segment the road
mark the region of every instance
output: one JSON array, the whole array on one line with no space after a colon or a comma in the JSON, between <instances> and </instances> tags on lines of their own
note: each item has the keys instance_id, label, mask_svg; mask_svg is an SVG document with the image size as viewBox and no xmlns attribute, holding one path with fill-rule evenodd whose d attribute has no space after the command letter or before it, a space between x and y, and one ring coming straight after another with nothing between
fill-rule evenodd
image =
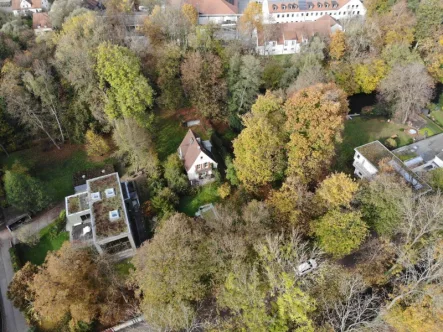
<instances>
[{"instance_id":1,"label":"road","mask_svg":"<svg viewBox=\"0 0 443 332\"><path fill-rule=\"evenodd\" d=\"M5 321L5 332L24 332L28 331L28 326L22 313L14 307L11 302L7 299L6 295L8 284L12 280L14 273L11 262L9 252L10 242L12 238L11 235L7 229L3 229L0 233L0 249L1 253L0 258L1 259L0 266L0 286L3 311L3 317ZM64 207L64 203L62 202L52 208L34 217L31 223L22 227L31 227L35 233L37 232L51 223L60 213Z\"/></svg>"},{"instance_id":2,"label":"road","mask_svg":"<svg viewBox=\"0 0 443 332\"><path fill-rule=\"evenodd\" d=\"M0 232L0 249L1 253L0 260L0 285L2 301L3 313L5 332L26 332L28 329L25 319L21 312L15 308L6 296L7 287L12 278L14 273L10 259L9 250L9 242L11 238L9 231L5 229Z\"/></svg>"}]
</instances>

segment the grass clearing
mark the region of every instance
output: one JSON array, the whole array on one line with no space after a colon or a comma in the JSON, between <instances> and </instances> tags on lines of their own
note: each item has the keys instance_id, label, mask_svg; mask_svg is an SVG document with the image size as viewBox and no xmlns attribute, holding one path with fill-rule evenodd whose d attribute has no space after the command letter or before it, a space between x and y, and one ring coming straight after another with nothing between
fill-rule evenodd
<instances>
[{"instance_id":1,"label":"grass clearing","mask_svg":"<svg viewBox=\"0 0 443 332\"><path fill-rule=\"evenodd\" d=\"M432 136L437 134L442 133L442 129L435 123L433 121L426 117L422 117L426 120L427 123L426 126L422 128L419 130L419 134L426 137Z\"/></svg>"},{"instance_id":2,"label":"grass clearing","mask_svg":"<svg viewBox=\"0 0 443 332\"><path fill-rule=\"evenodd\" d=\"M198 191L194 195L186 196L182 197L179 204L178 211L186 214L189 216L194 216L200 206L210 203L215 203L220 200L220 198L217 191L218 187L216 183L212 183L196 189Z\"/></svg>"},{"instance_id":3,"label":"grass clearing","mask_svg":"<svg viewBox=\"0 0 443 332\"><path fill-rule=\"evenodd\" d=\"M53 238L52 239L49 233L51 226L52 225L48 225L40 231L41 238L37 245L31 247L25 244L21 243L17 244L17 251L21 261L24 264L29 261L30 262L37 265L41 265L44 263L46 256L49 251L54 251L58 250L62 246L65 241L69 241L69 232L62 232Z\"/></svg>"},{"instance_id":4,"label":"grass clearing","mask_svg":"<svg viewBox=\"0 0 443 332\"><path fill-rule=\"evenodd\" d=\"M156 132L154 139L156 148L160 161L165 161L170 154L176 153L179 146L188 130L191 129L203 140L210 140L210 135L209 130L205 129L203 125L193 126L192 128L188 128L182 125L177 113L173 112L167 112L156 117L155 128Z\"/></svg>"},{"instance_id":5,"label":"grass clearing","mask_svg":"<svg viewBox=\"0 0 443 332\"><path fill-rule=\"evenodd\" d=\"M379 117L368 117L360 116L346 121L343 137L343 142L338 147L337 156L334 168L337 171L343 171L349 173L353 173L352 163L354 152L354 148L372 141L377 140L382 142L393 135L397 135L397 142L399 147L412 143L412 137L407 134L404 130L407 126L391 122L387 122L385 118Z\"/></svg>"},{"instance_id":6,"label":"grass clearing","mask_svg":"<svg viewBox=\"0 0 443 332\"><path fill-rule=\"evenodd\" d=\"M437 110L432 112L431 113L431 117L436 121L438 125L443 126L443 110Z\"/></svg>"},{"instance_id":7,"label":"grass clearing","mask_svg":"<svg viewBox=\"0 0 443 332\"><path fill-rule=\"evenodd\" d=\"M73 174L79 171L96 167L100 167L109 162L94 162L90 160L81 145L66 145L60 150L41 151L41 149L35 148L16 152L11 154L8 159L7 157L0 161L9 168L13 165L16 160L28 167L31 175L42 181L45 185L45 189L50 196L53 203L63 200L65 196L73 193Z\"/></svg>"},{"instance_id":8,"label":"grass clearing","mask_svg":"<svg viewBox=\"0 0 443 332\"><path fill-rule=\"evenodd\" d=\"M114 265L114 267L118 274L123 277L128 277L131 269L135 269L135 268L131 261L131 258L130 258L120 261Z\"/></svg>"}]
</instances>

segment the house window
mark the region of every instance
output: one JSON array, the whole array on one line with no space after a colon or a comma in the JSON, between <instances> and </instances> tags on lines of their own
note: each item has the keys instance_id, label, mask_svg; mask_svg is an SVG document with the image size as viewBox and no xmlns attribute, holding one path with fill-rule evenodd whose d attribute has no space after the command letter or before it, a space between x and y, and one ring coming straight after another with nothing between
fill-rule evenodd
<instances>
[{"instance_id":1,"label":"house window","mask_svg":"<svg viewBox=\"0 0 443 332\"><path fill-rule=\"evenodd\" d=\"M201 164L197 164L196 168L197 166L197 170L200 170L201 168Z\"/></svg>"},{"instance_id":2,"label":"house window","mask_svg":"<svg viewBox=\"0 0 443 332\"><path fill-rule=\"evenodd\" d=\"M83 215L80 217L83 223L85 220L86 220L90 219L91 215L89 214L85 214L87 215Z\"/></svg>"},{"instance_id":3,"label":"house window","mask_svg":"<svg viewBox=\"0 0 443 332\"><path fill-rule=\"evenodd\" d=\"M278 14L277 17L278 18L281 16Z\"/></svg>"},{"instance_id":4,"label":"house window","mask_svg":"<svg viewBox=\"0 0 443 332\"><path fill-rule=\"evenodd\" d=\"M360 154L357 154L357 159L360 159Z\"/></svg>"},{"instance_id":5,"label":"house window","mask_svg":"<svg viewBox=\"0 0 443 332\"><path fill-rule=\"evenodd\" d=\"M357 11L357 14L361 13L359 12L361 11Z\"/></svg>"}]
</instances>

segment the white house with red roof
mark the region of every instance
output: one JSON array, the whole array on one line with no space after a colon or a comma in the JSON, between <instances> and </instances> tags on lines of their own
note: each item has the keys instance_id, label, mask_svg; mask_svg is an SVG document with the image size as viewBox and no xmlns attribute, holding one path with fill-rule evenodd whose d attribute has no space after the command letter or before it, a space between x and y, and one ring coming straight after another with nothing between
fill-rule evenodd
<instances>
[{"instance_id":1,"label":"white house with red roof","mask_svg":"<svg viewBox=\"0 0 443 332\"><path fill-rule=\"evenodd\" d=\"M310 21L287 23L278 24L277 27L278 31L273 39L266 40L264 34L260 32L257 33L257 45L256 50L258 54L263 55L294 54L300 52L302 43L307 43L313 36L318 35L328 37L336 31L342 31L343 29L339 22L328 15L324 15L324 16L315 21Z\"/></svg>"},{"instance_id":2,"label":"white house with red roof","mask_svg":"<svg viewBox=\"0 0 443 332\"><path fill-rule=\"evenodd\" d=\"M214 169L217 169L217 164L212 154L212 146L210 141L203 141L191 130L189 130L183 140L178 149L179 158L183 161L188 178L192 184L201 184L207 182L214 177Z\"/></svg>"},{"instance_id":3,"label":"white house with red roof","mask_svg":"<svg viewBox=\"0 0 443 332\"><path fill-rule=\"evenodd\" d=\"M15 16L22 15L29 15L33 13L38 13L40 12L49 10L50 6L48 0L12 0L12 11Z\"/></svg>"},{"instance_id":4,"label":"white house with red roof","mask_svg":"<svg viewBox=\"0 0 443 332\"><path fill-rule=\"evenodd\" d=\"M265 20L269 23L290 23L297 22L314 21L325 15L329 15L338 20L355 16L363 16L367 13L363 3L359 0L280 0L263 0L262 4L263 8L263 15Z\"/></svg>"},{"instance_id":5,"label":"white house with red roof","mask_svg":"<svg viewBox=\"0 0 443 332\"><path fill-rule=\"evenodd\" d=\"M184 4L190 4L196 9L199 14L199 24L215 23L216 24L223 24L236 23L240 15L239 10L239 0L169 0L169 4L177 6L181 6Z\"/></svg>"}]
</instances>

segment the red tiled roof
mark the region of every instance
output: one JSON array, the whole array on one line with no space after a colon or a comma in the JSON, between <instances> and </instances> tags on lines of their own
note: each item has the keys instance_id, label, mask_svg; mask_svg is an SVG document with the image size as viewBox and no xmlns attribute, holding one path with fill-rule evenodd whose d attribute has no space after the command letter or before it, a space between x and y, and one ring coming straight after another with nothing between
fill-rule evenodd
<instances>
[{"instance_id":1,"label":"red tiled roof","mask_svg":"<svg viewBox=\"0 0 443 332\"><path fill-rule=\"evenodd\" d=\"M51 25L48 13L33 13L32 20L33 18L33 29L44 28L52 28L52 25Z\"/></svg>"},{"instance_id":2,"label":"red tiled roof","mask_svg":"<svg viewBox=\"0 0 443 332\"><path fill-rule=\"evenodd\" d=\"M273 41L277 41L278 44L283 44L285 40L297 40L298 43L301 43L302 41L310 38L317 34L324 36L329 36L331 32L331 27L336 24L339 24L335 20L328 15L324 15L329 17L322 17L321 19L314 21L297 22L289 23L278 24L279 31L276 39L271 40ZM263 47L264 41L263 34L258 32L258 45Z\"/></svg>"},{"instance_id":3,"label":"red tiled roof","mask_svg":"<svg viewBox=\"0 0 443 332\"><path fill-rule=\"evenodd\" d=\"M186 171L189 171L192 166L202 151L208 155L200 140L190 128L180 145L179 150L181 153Z\"/></svg>"},{"instance_id":4,"label":"red tiled roof","mask_svg":"<svg viewBox=\"0 0 443 332\"><path fill-rule=\"evenodd\" d=\"M229 0L231 1L225 0L169 0L169 4L173 5L180 6L186 3L193 5L200 14L207 15L215 15L219 14L226 15L231 15L238 14L238 0Z\"/></svg>"}]
</instances>

